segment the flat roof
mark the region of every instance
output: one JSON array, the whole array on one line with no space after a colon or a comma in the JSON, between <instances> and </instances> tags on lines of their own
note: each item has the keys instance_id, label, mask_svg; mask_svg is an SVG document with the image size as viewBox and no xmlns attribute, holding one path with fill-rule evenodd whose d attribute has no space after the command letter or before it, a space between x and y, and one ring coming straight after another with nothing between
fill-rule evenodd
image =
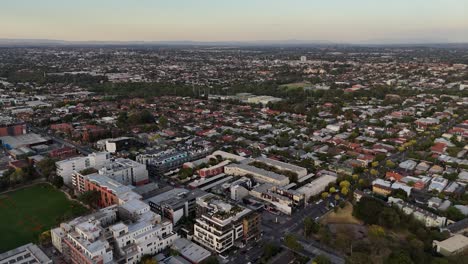
<instances>
[{"instance_id":1,"label":"flat roof","mask_svg":"<svg viewBox=\"0 0 468 264\"><path fill-rule=\"evenodd\" d=\"M274 166L280 167L293 172L298 172L306 170L305 168L295 165L288 163L283 162L268 158L262 157L258 157L254 159L254 160L268 164Z\"/></svg>"},{"instance_id":2,"label":"flat roof","mask_svg":"<svg viewBox=\"0 0 468 264\"><path fill-rule=\"evenodd\" d=\"M10 258L16 255L21 254L26 251L27 251L33 255L36 259L40 261L40 263L52 263L52 262L42 250L36 245L32 243L27 244L19 247L6 252L0 254L0 261Z\"/></svg>"},{"instance_id":3,"label":"flat roof","mask_svg":"<svg viewBox=\"0 0 468 264\"><path fill-rule=\"evenodd\" d=\"M255 174L259 174L273 179L278 181L282 181L283 180L288 179L286 176L262 169L246 164L233 164L225 166L228 167L234 167L245 170L251 172Z\"/></svg>"},{"instance_id":4,"label":"flat roof","mask_svg":"<svg viewBox=\"0 0 468 264\"><path fill-rule=\"evenodd\" d=\"M436 244L441 247L449 251L450 252L454 252L463 248L468 247L468 237L465 236L460 234L457 234L445 240L441 241L435 241Z\"/></svg>"},{"instance_id":5,"label":"flat roof","mask_svg":"<svg viewBox=\"0 0 468 264\"><path fill-rule=\"evenodd\" d=\"M176 208L184 204L186 201L191 200L206 194L207 193L199 189L189 190L182 188L175 188L150 198L144 201L148 203L151 202L155 204L164 204L169 205Z\"/></svg>"},{"instance_id":6,"label":"flat roof","mask_svg":"<svg viewBox=\"0 0 468 264\"><path fill-rule=\"evenodd\" d=\"M85 176L87 177L89 181L97 183L100 187L105 187L113 192L117 195L123 194L131 191L132 189L131 187L123 185L120 183L104 175L100 175L100 174L95 173Z\"/></svg>"},{"instance_id":7,"label":"flat roof","mask_svg":"<svg viewBox=\"0 0 468 264\"><path fill-rule=\"evenodd\" d=\"M184 238L180 238L176 240L175 240L173 244L174 248L179 251L182 256L188 259L193 263L199 263L210 256L211 256L211 253L207 250L200 246Z\"/></svg>"},{"instance_id":8,"label":"flat roof","mask_svg":"<svg viewBox=\"0 0 468 264\"><path fill-rule=\"evenodd\" d=\"M47 142L49 139L37 134L33 133L29 133L27 134L16 136L8 136L0 137L0 139L4 145L8 145L13 148L15 148L19 146L37 144Z\"/></svg>"}]
</instances>

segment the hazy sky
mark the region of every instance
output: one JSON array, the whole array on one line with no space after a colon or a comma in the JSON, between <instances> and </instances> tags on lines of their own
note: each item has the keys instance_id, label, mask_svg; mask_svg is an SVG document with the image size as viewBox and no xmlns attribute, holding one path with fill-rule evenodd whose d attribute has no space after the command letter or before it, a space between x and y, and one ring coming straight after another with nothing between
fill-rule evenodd
<instances>
[{"instance_id":1,"label":"hazy sky","mask_svg":"<svg viewBox=\"0 0 468 264\"><path fill-rule=\"evenodd\" d=\"M464 42L468 41L468 0L0 0L0 38L29 38L79 40L143 40L147 41L170 40L221 41L276 40L324 40L342 42L420 41L435 41Z\"/></svg>"}]
</instances>

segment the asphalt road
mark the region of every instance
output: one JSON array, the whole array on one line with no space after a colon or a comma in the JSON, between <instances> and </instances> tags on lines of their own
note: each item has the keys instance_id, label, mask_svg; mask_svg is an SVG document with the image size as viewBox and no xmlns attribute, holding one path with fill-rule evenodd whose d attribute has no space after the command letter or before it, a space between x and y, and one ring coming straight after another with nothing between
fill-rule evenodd
<instances>
[{"instance_id":1,"label":"asphalt road","mask_svg":"<svg viewBox=\"0 0 468 264\"><path fill-rule=\"evenodd\" d=\"M309 216L312 219L320 218L329 211L328 207L329 203L335 202L334 197L330 197L318 204L313 203L308 205L291 216L278 215L278 223L271 220L277 217L266 211L263 212L262 221L262 236L260 240L256 242L247 244L244 248L234 252L231 254L229 259L223 261L223 263L233 263L237 264L258 263L263 253L263 245L266 243L272 243L283 247L283 238L288 234L294 234L299 238L298 241L302 244L304 249L299 253L310 258L313 258L319 255L326 255L333 263L340 264L344 264L344 259L331 249L326 247L318 242L305 239L302 235L302 230L304 219Z\"/></svg>"}]
</instances>

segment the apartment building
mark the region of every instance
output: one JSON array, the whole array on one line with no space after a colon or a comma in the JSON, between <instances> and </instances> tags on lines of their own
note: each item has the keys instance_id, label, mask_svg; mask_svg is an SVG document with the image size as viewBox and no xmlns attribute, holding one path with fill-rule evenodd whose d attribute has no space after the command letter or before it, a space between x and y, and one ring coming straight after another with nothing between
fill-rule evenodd
<instances>
[{"instance_id":1,"label":"apartment building","mask_svg":"<svg viewBox=\"0 0 468 264\"><path fill-rule=\"evenodd\" d=\"M231 163L228 159L210 167L200 169L199 171L198 169L198 173L201 178L205 178L215 176L220 174L224 172L224 167L229 164Z\"/></svg>"},{"instance_id":2,"label":"apartment building","mask_svg":"<svg viewBox=\"0 0 468 264\"><path fill-rule=\"evenodd\" d=\"M90 215L77 218L67 223L63 223L58 227L51 230L52 242L56 249L61 252L67 263L80 264L129 263L138 263L142 256L148 254L155 254L170 246L179 237L172 231L172 225L169 221L161 222L161 217L151 211L148 205L138 200L132 200L127 203L120 206L114 205L103 209Z\"/></svg>"},{"instance_id":3,"label":"apartment building","mask_svg":"<svg viewBox=\"0 0 468 264\"><path fill-rule=\"evenodd\" d=\"M196 199L208 193L199 189L189 190L181 188L175 188L159 194L148 199L145 201L150 205L152 211L171 221L175 225L184 217L189 217L195 214L196 203Z\"/></svg>"},{"instance_id":4,"label":"apartment building","mask_svg":"<svg viewBox=\"0 0 468 264\"><path fill-rule=\"evenodd\" d=\"M268 203L276 209L286 214L290 215L298 208L304 206L305 200L305 196L304 194L294 190L288 190L284 188L278 187L272 184L268 183L264 183L250 191L250 195Z\"/></svg>"},{"instance_id":5,"label":"apartment building","mask_svg":"<svg viewBox=\"0 0 468 264\"><path fill-rule=\"evenodd\" d=\"M299 179L306 176L307 174L307 169L296 165L279 161L263 157L257 157L259 158L255 158L255 161L263 163L269 166L275 167L276 169L281 170L289 171L297 174L298 178Z\"/></svg>"},{"instance_id":6,"label":"apartment building","mask_svg":"<svg viewBox=\"0 0 468 264\"><path fill-rule=\"evenodd\" d=\"M222 253L235 245L235 243L242 243L247 240L252 239L259 236L260 232L260 222L258 216L253 216L256 212L236 204L231 203L222 198L212 194L207 194L197 199L197 215L196 222L194 226L194 240L206 248L217 253Z\"/></svg>"},{"instance_id":7,"label":"apartment building","mask_svg":"<svg viewBox=\"0 0 468 264\"><path fill-rule=\"evenodd\" d=\"M427 227L436 227L440 228L446 226L447 222L446 217L439 216L404 201L398 198L390 197L388 199L388 204L395 205L401 209L404 213L408 215L412 215L415 219L423 223Z\"/></svg>"},{"instance_id":8,"label":"apartment building","mask_svg":"<svg viewBox=\"0 0 468 264\"><path fill-rule=\"evenodd\" d=\"M252 166L243 163L239 164L232 164L225 166L224 170L226 174L231 175L237 176L241 176L252 175L256 181L263 183L271 183L280 186L285 186L289 184L289 178L283 175L270 171L269 171Z\"/></svg>"},{"instance_id":9,"label":"apartment building","mask_svg":"<svg viewBox=\"0 0 468 264\"><path fill-rule=\"evenodd\" d=\"M149 182L148 172L145 165L129 159L119 158L115 159L112 159L111 162L99 169L98 174L105 175L125 185L131 185L138 186L143 185Z\"/></svg>"},{"instance_id":10,"label":"apartment building","mask_svg":"<svg viewBox=\"0 0 468 264\"><path fill-rule=\"evenodd\" d=\"M85 169L92 168L99 169L103 167L110 162L110 152L96 152L89 155L85 157L76 157L56 162L56 168L57 175L63 178L65 184L72 187L72 176L74 172L79 172Z\"/></svg>"},{"instance_id":11,"label":"apartment building","mask_svg":"<svg viewBox=\"0 0 468 264\"><path fill-rule=\"evenodd\" d=\"M158 152L153 154L143 154L136 157L137 162L141 163L146 165L151 176L160 176L167 172L180 168L184 163L196 160L206 156L211 150L207 148L187 148L184 150L178 150L174 149L163 151Z\"/></svg>"},{"instance_id":12,"label":"apartment building","mask_svg":"<svg viewBox=\"0 0 468 264\"><path fill-rule=\"evenodd\" d=\"M98 191L100 194L100 200L98 201L98 205L103 208L109 206L117 204L120 205L133 199L141 199L140 195L132 191L132 187L122 184L112 179L107 176L94 173L95 174L86 175L76 174L77 184L75 189L78 193L82 193L88 191Z\"/></svg>"},{"instance_id":13,"label":"apartment building","mask_svg":"<svg viewBox=\"0 0 468 264\"><path fill-rule=\"evenodd\" d=\"M30 243L0 254L0 264L31 264L35 263L46 264L53 264L52 260L35 244Z\"/></svg>"}]
</instances>

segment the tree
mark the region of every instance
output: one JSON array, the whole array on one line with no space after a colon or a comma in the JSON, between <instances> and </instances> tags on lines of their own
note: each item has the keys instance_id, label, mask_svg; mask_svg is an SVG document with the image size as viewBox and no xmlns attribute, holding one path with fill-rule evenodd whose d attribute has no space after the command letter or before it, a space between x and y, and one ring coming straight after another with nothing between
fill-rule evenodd
<instances>
[{"instance_id":1,"label":"tree","mask_svg":"<svg viewBox=\"0 0 468 264\"><path fill-rule=\"evenodd\" d=\"M341 181L339 185L341 188L349 188L349 187L351 184L349 181L345 180L343 181Z\"/></svg>"},{"instance_id":2,"label":"tree","mask_svg":"<svg viewBox=\"0 0 468 264\"><path fill-rule=\"evenodd\" d=\"M205 264L219 264L218 258L215 256L211 256L209 257L200 263Z\"/></svg>"},{"instance_id":3,"label":"tree","mask_svg":"<svg viewBox=\"0 0 468 264\"><path fill-rule=\"evenodd\" d=\"M384 262L384 264L412 264L414 263L411 259L410 255L407 252L403 251L399 250L401 251L393 251Z\"/></svg>"},{"instance_id":4,"label":"tree","mask_svg":"<svg viewBox=\"0 0 468 264\"><path fill-rule=\"evenodd\" d=\"M329 193L327 192L322 192L321 197L323 198L321 199L326 199L329 195Z\"/></svg>"},{"instance_id":5,"label":"tree","mask_svg":"<svg viewBox=\"0 0 468 264\"><path fill-rule=\"evenodd\" d=\"M459 221L465 218L465 215L457 208L453 206L452 206L448 208L446 212L448 218L454 221Z\"/></svg>"},{"instance_id":6,"label":"tree","mask_svg":"<svg viewBox=\"0 0 468 264\"><path fill-rule=\"evenodd\" d=\"M90 206L95 207L97 206L100 199L100 192L95 190L90 190L92 191L87 191L81 194L78 198L80 201Z\"/></svg>"},{"instance_id":7,"label":"tree","mask_svg":"<svg viewBox=\"0 0 468 264\"><path fill-rule=\"evenodd\" d=\"M335 187L331 187L329 190L330 193L335 193L336 192L336 188Z\"/></svg>"},{"instance_id":8,"label":"tree","mask_svg":"<svg viewBox=\"0 0 468 264\"><path fill-rule=\"evenodd\" d=\"M299 251L303 249L302 245L299 243L296 236L291 234L289 234L285 236L284 242L285 246L286 246L291 249L297 251Z\"/></svg>"},{"instance_id":9,"label":"tree","mask_svg":"<svg viewBox=\"0 0 468 264\"><path fill-rule=\"evenodd\" d=\"M154 117L151 113L151 112L146 109L144 110L143 110L137 114L137 119L136 121L140 124L144 124L153 123L154 121Z\"/></svg>"},{"instance_id":10,"label":"tree","mask_svg":"<svg viewBox=\"0 0 468 264\"><path fill-rule=\"evenodd\" d=\"M339 201L341 197L340 196L339 194L336 194L334 198L336 200L334 201Z\"/></svg>"},{"instance_id":11,"label":"tree","mask_svg":"<svg viewBox=\"0 0 468 264\"><path fill-rule=\"evenodd\" d=\"M128 126L128 113L126 112L120 112L118 117L117 120L117 126L120 127L124 127Z\"/></svg>"},{"instance_id":12,"label":"tree","mask_svg":"<svg viewBox=\"0 0 468 264\"><path fill-rule=\"evenodd\" d=\"M386 163L386 167L390 168L394 168L396 165L393 161L389 160L387 160Z\"/></svg>"},{"instance_id":13,"label":"tree","mask_svg":"<svg viewBox=\"0 0 468 264\"><path fill-rule=\"evenodd\" d=\"M392 208L388 208L388 207L383 209L379 216L378 222L379 224L388 228L394 228L399 226L400 222L400 217L398 213Z\"/></svg>"},{"instance_id":14,"label":"tree","mask_svg":"<svg viewBox=\"0 0 468 264\"><path fill-rule=\"evenodd\" d=\"M403 200L407 200L408 196L407 192L402 189L394 189L392 192L392 196Z\"/></svg>"},{"instance_id":15,"label":"tree","mask_svg":"<svg viewBox=\"0 0 468 264\"><path fill-rule=\"evenodd\" d=\"M304 232L306 237L311 236L309 235L314 234L318 232L320 227L320 225L314 221L309 217L306 217L304 220Z\"/></svg>"},{"instance_id":16,"label":"tree","mask_svg":"<svg viewBox=\"0 0 468 264\"><path fill-rule=\"evenodd\" d=\"M54 176L52 180L52 184L57 188L61 188L64 184L63 178L59 176Z\"/></svg>"},{"instance_id":17,"label":"tree","mask_svg":"<svg viewBox=\"0 0 468 264\"><path fill-rule=\"evenodd\" d=\"M19 168L17 168L13 173L9 175L10 179L10 182L15 183L19 183L23 181L25 177L25 174L23 170Z\"/></svg>"},{"instance_id":18,"label":"tree","mask_svg":"<svg viewBox=\"0 0 468 264\"><path fill-rule=\"evenodd\" d=\"M51 232L52 231L48 230L43 232L39 235L39 243L43 246L49 245L52 241L51 240Z\"/></svg>"},{"instance_id":19,"label":"tree","mask_svg":"<svg viewBox=\"0 0 468 264\"><path fill-rule=\"evenodd\" d=\"M371 169L370 172L371 175L375 177L376 176L378 175L378 171L374 169Z\"/></svg>"},{"instance_id":20,"label":"tree","mask_svg":"<svg viewBox=\"0 0 468 264\"><path fill-rule=\"evenodd\" d=\"M152 258L152 256L148 255L143 255L139 263L142 264L156 264L158 263L157 260Z\"/></svg>"},{"instance_id":21,"label":"tree","mask_svg":"<svg viewBox=\"0 0 468 264\"><path fill-rule=\"evenodd\" d=\"M358 203L353 207L353 215L358 218L362 220L367 224L377 224L379 219L379 215L380 213L383 209L385 207L384 202L371 197L362 197Z\"/></svg>"},{"instance_id":22,"label":"tree","mask_svg":"<svg viewBox=\"0 0 468 264\"><path fill-rule=\"evenodd\" d=\"M313 259L312 263L319 264L331 264L331 261L326 257L322 255L321 255L317 256L317 257Z\"/></svg>"},{"instance_id":23,"label":"tree","mask_svg":"<svg viewBox=\"0 0 468 264\"><path fill-rule=\"evenodd\" d=\"M40 174L50 180L53 179L56 173L56 168L55 161L54 159L46 158L36 163L36 167L38 168Z\"/></svg>"},{"instance_id":24,"label":"tree","mask_svg":"<svg viewBox=\"0 0 468 264\"><path fill-rule=\"evenodd\" d=\"M375 225L371 225L368 230L369 236L374 237L381 237L385 236L385 231L381 226Z\"/></svg>"},{"instance_id":25,"label":"tree","mask_svg":"<svg viewBox=\"0 0 468 264\"><path fill-rule=\"evenodd\" d=\"M320 226L318 234L320 238L320 242L325 244L329 246L332 240L332 235L328 227L322 226Z\"/></svg>"},{"instance_id":26,"label":"tree","mask_svg":"<svg viewBox=\"0 0 468 264\"><path fill-rule=\"evenodd\" d=\"M427 263L427 261L424 261L426 257L424 251L424 243L420 240L416 238L410 238L409 243L409 251L412 259L415 260L420 260L416 262L423 263Z\"/></svg>"},{"instance_id":27,"label":"tree","mask_svg":"<svg viewBox=\"0 0 468 264\"><path fill-rule=\"evenodd\" d=\"M180 170L178 174L179 175L179 179L183 180L187 178L192 176L193 174L193 169L191 168L184 168L180 169Z\"/></svg>"},{"instance_id":28,"label":"tree","mask_svg":"<svg viewBox=\"0 0 468 264\"><path fill-rule=\"evenodd\" d=\"M379 252L384 248L386 247L385 235L385 231L381 226L375 225L371 225L368 231L370 243L372 250L373 252L374 250L377 254L381 254Z\"/></svg>"},{"instance_id":29,"label":"tree","mask_svg":"<svg viewBox=\"0 0 468 264\"><path fill-rule=\"evenodd\" d=\"M264 262L267 262L269 260L279 252L280 248L274 244L272 243L266 243L263 248L263 253L262 258Z\"/></svg>"},{"instance_id":30,"label":"tree","mask_svg":"<svg viewBox=\"0 0 468 264\"><path fill-rule=\"evenodd\" d=\"M349 190L348 188L344 187L341 189L341 193L345 196L348 194Z\"/></svg>"},{"instance_id":31,"label":"tree","mask_svg":"<svg viewBox=\"0 0 468 264\"><path fill-rule=\"evenodd\" d=\"M160 116L158 120L158 123L161 128L166 128L168 124L168 121L166 117L164 116Z\"/></svg>"}]
</instances>

